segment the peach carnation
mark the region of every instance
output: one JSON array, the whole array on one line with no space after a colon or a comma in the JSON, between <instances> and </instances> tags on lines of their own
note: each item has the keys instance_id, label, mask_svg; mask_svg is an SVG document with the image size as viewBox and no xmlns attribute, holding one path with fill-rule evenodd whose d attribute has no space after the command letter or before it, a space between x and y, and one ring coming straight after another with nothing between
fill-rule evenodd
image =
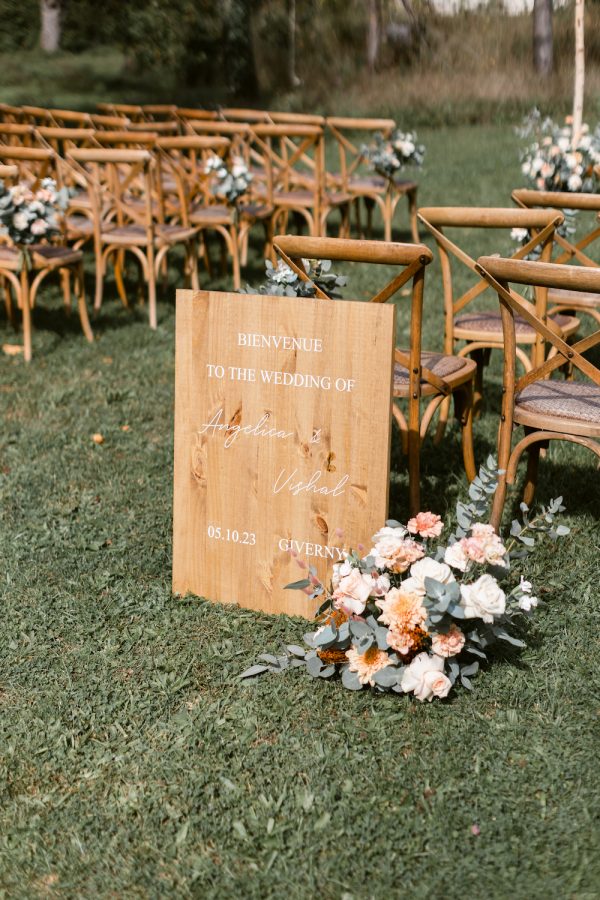
<instances>
[{"instance_id":1,"label":"peach carnation","mask_svg":"<svg viewBox=\"0 0 600 900\"><path fill-rule=\"evenodd\" d=\"M442 657L447 657L454 656L461 652L465 644L465 636L461 630L456 625L452 624L449 631L445 634L440 633L432 636L432 650L435 655Z\"/></svg>"},{"instance_id":2,"label":"peach carnation","mask_svg":"<svg viewBox=\"0 0 600 900\"><path fill-rule=\"evenodd\" d=\"M440 516L429 511L427 512L419 512L416 517L411 518L407 524L408 531L413 534L418 534L424 538L431 538L438 537L441 533L443 529L443 523Z\"/></svg>"},{"instance_id":3,"label":"peach carnation","mask_svg":"<svg viewBox=\"0 0 600 900\"><path fill-rule=\"evenodd\" d=\"M397 588L392 588L384 598L374 601L381 610L380 621L385 624L398 630L408 630L422 625L428 615L422 604L422 597L417 594L405 592Z\"/></svg>"},{"instance_id":4,"label":"peach carnation","mask_svg":"<svg viewBox=\"0 0 600 900\"><path fill-rule=\"evenodd\" d=\"M364 685L367 684L374 686L373 676L380 670L386 667L389 663L389 655L384 651L380 650L376 647L370 647L365 653L360 654L356 649L352 648L346 651L346 657L349 662L349 670L357 673L359 682Z\"/></svg>"}]
</instances>

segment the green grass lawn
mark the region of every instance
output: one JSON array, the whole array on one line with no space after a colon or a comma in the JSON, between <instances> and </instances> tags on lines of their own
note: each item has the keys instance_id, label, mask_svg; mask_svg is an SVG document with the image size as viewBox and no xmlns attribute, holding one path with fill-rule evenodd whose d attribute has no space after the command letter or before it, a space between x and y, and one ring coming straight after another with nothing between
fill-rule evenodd
<instances>
[{"instance_id":1,"label":"green grass lawn","mask_svg":"<svg viewBox=\"0 0 600 900\"><path fill-rule=\"evenodd\" d=\"M240 684L237 676L264 650L299 637L303 622L170 595L175 269L167 293L161 297L158 332L149 331L143 310L125 311L112 291L95 328L97 341L87 346L75 319L65 318L52 291L41 295L34 335L34 360L28 368L19 358L0 357L1 618L0 623L0 897L89 897L394 898L596 898L600 894L598 739L600 485L594 457L573 446L554 444L541 465L538 499L564 494L572 534L557 545L545 544L527 566L544 602L526 632L527 650L501 657L474 680L475 692L458 691L450 700L423 705L406 697L345 692L340 683L315 682L299 671ZM508 204L518 173L517 140L508 128L466 128L420 133L429 148L419 196L421 204ZM466 488L456 429L451 429L440 452L427 445L423 457L423 506L446 515ZM500 392L499 360L487 372L486 410L475 426L478 461L494 448ZM439 268L426 271L426 346L441 347L442 324ZM407 476L396 440L392 452L391 515L405 519ZM509 251L509 235L467 234L473 253ZM373 273L360 271L345 294L360 297L373 288ZM256 285L262 268L255 258L246 278ZM9 326L0 318L0 343L13 340ZM203 284L225 288L228 279L203 276ZM104 434L104 445L91 442L95 432Z\"/></svg>"}]
</instances>

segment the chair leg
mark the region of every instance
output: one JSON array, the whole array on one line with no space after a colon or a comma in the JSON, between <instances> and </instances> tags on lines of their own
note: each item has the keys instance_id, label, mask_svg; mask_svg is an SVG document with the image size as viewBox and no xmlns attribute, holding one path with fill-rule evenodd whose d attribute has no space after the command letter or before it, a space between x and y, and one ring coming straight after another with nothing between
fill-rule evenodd
<instances>
[{"instance_id":1,"label":"chair leg","mask_svg":"<svg viewBox=\"0 0 600 900\"><path fill-rule=\"evenodd\" d=\"M190 282L192 290L200 290L200 285L198 271L198 246L196 238L193 238L188 245L188 261L190 273Z\"/></svg>"},{"instance_id":2,"label":"chair leg","mask_svg":"<svg viewBox=\"0 0 600 900\"><path fill-rule=\"evenodd\" d=\"M528 448L528 458L526 476L523 499L526 504L530 506L533 500L537 484L538 467L540 454L542 447L542 443L533 443Z\"/></svg>"},{"instance_id":3,"label":"chair leg","mask_svg":"<svg viewBox=\"0 0 600 900\"><path fill-rule=\"evenodd\" d=\"M369 198L365 197L366 216L367 220L366 229L366 234L369 240L372 236L372 230L373 212L375 204L373 200Z\"/></svg>"},{"instance_id":4,"label":"chair leg","mask_svg":"<svg viewBox=\"0 0 600 900\"><path fill-rule=\"evenodd\" d=\"M100 309L102 304L104 281L104 271L101 259L97 255L96 259L95 274L95 287L94 312L97 313Z\"/></svg>"},{"instance_id":5,"label":"chair leg","mask_svg":"<svg viewBox=\"0 0 600 900\"><path fill-rule=\"evenodd\" d=\"M88 342L92 343L94 338L89 319L87 310L85 294L84 275L83 263L79 263L74 273L75 277L75 288L77 297L78 309L82 330Z\"/></svg>"},{"instance_id":6,"label":"chair leg","mask_svg":"<svg viewBox=\"0 0 600 900\"><path fill-rule=\"evenodd\" d=\"M63 293L63 299L67 315L70 315L72 310L70 272L68 268L62 268L60 271L61 284Z\"/></svg>"},{"instance_id":7,"label":"chair leg","mask_svg":"<svg viewBox=\"0 0 600 900\"><path fill-rule=\"evenodd\" d=\"M115 253L114 266L115 280L119 296L123 304L127 308L129 308L129 304L123 278L123 272L125 256L125 251L120 250Z\"/></svg>"},{"instance_id":8,"label":"chair leg","mask_svg":"<svg viewBox=\"0 0 600 900\"><path fill-rule=\"evenodd\" d=\"M16 329L17 325L14 313L12 300L11 285L8 279L7 279L0 275L0 286L3 290L5 307L7 317L12 326Z\"/></svg>"},{"instance_id":9,"label":"chair leg","mask_svg":"<svg viewBox=\"0 0 600 900\"><path fill-rule=\"evenodd\" d=\"M362 226L361 205L361 201L360 197L356 197L352 203L353 207L354 205L357 234L360 239L363 239L364 237Z\"/></svg>"},{"instance_id":10,"label":"chair leg","mask_svg":"<svg viewBox=\"0 0 600 900\"><path fill-rule=\"evenodd\" d=\"M32 357L32 313L30 304L29 289L29 281L27 267L23 265L20 273L21 299L23 323L24 356L25 362L30 362Z\"/></svg>"},{"instance_id":11,"label":"chair leg","mask_svg":"<svg viewBox=\"0 0 600 900\"><path fill-rule=\"evenodd\" d=\"M420 446L421 444L419 432L409 429L408 438L408 458L409 480L409 508L410 516L415 516L420 510Z\"/></svg>"},{"instance_id":12,"label":"chair leg","mask_svg":"<svg viewBox=\"0 0 600 900\"><path fill-rule=\"evenodd\" d=\"M489 362L491 350L480 349L473 351L470 355L475 361L477 365L475 376L473 409L474 407L474 415L477 419L480 416L483 403L483 372L485 367Z\"/></svg>"},{"instance_id":13,"label":"chair leg","mask_svg":"<svg viewBox=\"0 0 600 900\"><path fill-rule=\"evenodd\" d=\"M476 475L476 470L473 441L473 381L469 382L457 390L454 395L455 412L461 426L463 463L468 480L472 482Z\"/></svg>"},{"instance_id":14,"label":"chair leg","mask_svg":"<svg viewBox=\"0 0 600 900\"><path fill-rule=\"evenodd\" d=\"M241 285L239 252L237 235L235 227L230 230L233 273L233 287L234 291L238 291Z\"/></svg>"},{"instance_id":15,"label":"chair leg","mask_svg":"<svg viewBox=\"0 0 600 900\"><path fill-rule=\"evenodd\" d=\"M407 196L408 198L409 216L412 239L414 243L419 243L420 239L418 227L417 210L417 192L416 188L408 192Z\"/></svg>"},{"instance_id":16,"label":"chair leg","mask_svg":"<svg viewBox=\"0 0 600 900\"><path fill-rule=\"evenodd\" d=\"M451 398L447 397L442 402L440 406L437 426L435 435L433 440L434 446L439 446L444 436L449 416L451 402Z\"/></svg>"},{"instance_id":17,"label":"chair leg","mask_svg":"<svg viewBox=\"0 0 600 900\"><path fill-rule=\"evenodd\" d=\"M149 314L149 322L151 329L156 330L157 326L157 309L156 286L156 279L157 275L156 270L153 247L149 245L147 258L148 276L148 292Z\"/></svg>"}]
</instances>

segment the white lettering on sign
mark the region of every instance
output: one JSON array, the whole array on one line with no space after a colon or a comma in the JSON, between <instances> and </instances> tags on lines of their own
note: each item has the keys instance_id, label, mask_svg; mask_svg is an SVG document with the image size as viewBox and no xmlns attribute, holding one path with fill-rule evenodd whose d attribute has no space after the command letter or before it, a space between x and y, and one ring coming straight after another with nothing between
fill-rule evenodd
<instances>
[{"instance_id":1,"label":"white lettering on sign","mask_svg":"<svg viewBox=\"0 0 600 900\"><path fill-rule=\"evenodd\" d=\"M297 338L288 336L265 335L253 333L238 333L238 346L266 349L298 350L308 352L323 352L322 339L318 338L304 337Z\"/></svg>"},{"instance_id":2,"label":"white lettering on sign","mask_svg":"<svg viewBox=\"0 0 600 900\"><path fill-rule=\"evenodd\" d=\"M345 558L345 550L342 548L305 541L281 538L278 544L280 550L291 552L301 555L339 561Z\"/></svg>"},{"instance_id":3,"label":"white lettering on sign","mask_svg":"<svg viewBox=\"0 0 600 900\"><path fill-rule=\"evenodd\" d=\"M286 488L291 492L293 496L297 496L302 493L313 493L321 495L329 495L336 497L345 493L345 486L349 479L349 475L344 475L333 488L329 488L323 485L319 485L323 472L320 470L315 471L308 481L295 480L298 470L294 469L290 474L286 474L286 470L282 469L275 482L273 488L273 493L277 494Z\"/></svg>"},{"instance_id":4,"label":"white lettering on sign","mask_svg":"<svg viewBox=\"0 0 600 900\"><path fill-rule=\"evenodd\" d=\"M215 434L222 431L226 432L227 436L223 446L227 448L231 446L240 434L249 436L284 439L291 437L294 432L286 432L273 427L270 428L266 427L271 413L265 413L256 424L252 425L251 424L242 426L221 421L224 412L222 408L215 413L210 421L201 425L197 433L201 435L206 433Z\"/></svg>"}]
</instances>

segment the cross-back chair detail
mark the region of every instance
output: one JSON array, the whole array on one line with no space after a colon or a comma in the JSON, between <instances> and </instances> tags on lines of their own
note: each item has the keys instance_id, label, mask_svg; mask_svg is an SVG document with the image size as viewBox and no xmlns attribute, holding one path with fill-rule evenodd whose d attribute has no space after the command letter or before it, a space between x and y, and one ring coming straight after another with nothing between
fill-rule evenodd
<instances>
[{"instance_id":1,"label":"cross-back chair detail","mask_svg":"<svg viewBox=\"0 0 600 900\"><path fill-rule=\"evenodd\" d=\"M409 179L390 179L366 169L362 148L363 144L372 140L376 132L388 136L395 127L394 119L383 119L340 117L327 117L326 124L337 145L339 160L339 173L330 177L337 181L341 188L352 195L358 231L361 236L363 231L360 210L361 199L365 204L367 212L367 236L371 236L373 209L377 206L381 213L384 226L384 240L391 240L394 215L401 197L407 197L412 241L419 242L417 215L417 183Z\"/></svg>"},{"instance_id":2,"label":"cross-back chair detail","mask_svg":"<svg viewBox=\"0 0 600 900\"><path fill-rule=\"evenodd\" d=\"M165 223L163 195L154 158L148 151L136 149L75 149L67 157L81 166L94 198L94 220L97 278L96 310L101 308L103 281L108 258L117 257L116 271L120 268L124 252L131 252L139 262L143 280L147 283L150 327L157 328L156 281L167 253L177 244L183 244L186 253L185 273L192 287L197 287L197 229L189 225ZM108 193L111 207L106 211L105 198Z\"/></svg>"},{"instance_id":3,"label":"cross-back chair detail","mask_svg":"<svg viewBox=\"0 0 600 900\"><path fill-rule=\"evenodd\" d=\"M425 245L343 239L284 236L274 237L274 249L284 262L304 281L310 281L301 259L327 259L405 267L371 297L369 302L384 303L411 281L410 339L408 350L396 349L392 406L390 411L401 432L403 450L407 453L409 472L409 503L411 514L418 512L420 499L420 449L435 411L445 397L454 396L456 413L462 427L463 460L469 481L476 477L472 438L472 384L475 365L471 360L445 357L422 350L421 343L425 268L433 259L431 252ZM408 413L406 417L394 400L402 399L408 403ZM328 300L332 299L318 287L315 296ZM421 414L421 399L428 403Z\"/></svg>"},{"instance_id":4,"label":"cross-back chair detail","mask_svg":"<svg viewBox=\"0 0 600 900\"><path fill-rule=\"evenodd\" d=\"M0 245L0 281L4 288L5 306L9 320L16 326L12 302L11 287L22 315L23 345L8 345L9 352L23 351L26 363L32 360L32 313L40 287L49 275L58 273L61 282L64 303L68 314L71 310L71 277L73 281L81 327L88 342L93 342L93 335L89 321L85 296L83 255L80 250L57 244L33 244L28 246L28 263L23 260L19 249L4 236ZM0 165L0 178L14 184L22 180L22 171L19 165ZM37 189L41 180L33 177L30 183L33 190ZM48 150L49 158L54 157L53 151Z\"/></svg>"},{"instance_id":5,"label":"cross-back chair detail","mask_svg":"<svg viewBox=\"0 0 600 900\"><path fill-rule=\"evenodd\" d=\"M483 371L492 350L504 348L501 318L499 310L473 310L472 303L488 290L488 284L477 272L475 260L455 241L448 237L445 228L495 229L504 230L522 228L530 231L530 239L515 251L511 258L520 260L536 249L542 261L550 261L556 229L565 219L559 210L529 210L508 208L452 207L431 207L419 209L419 219L435 238L441 263L445 324L444 344L446 353L456 353L460 356L470 356L478 362L475 386L475 412L479 410L483 395ZM517 357L526 372L545 355L545 344L542 337L524 321L519 320L517 339ZM466 267L475 277L475 283L458 296L455 296L452 261ZM573 317L557 316L552 320L565 336L573 336L579 325L579 320ZM546 317L547 292L541 289L535 289L535 305L540 317ZM440 440L446 421L446 409L442 409L437 433Z\"/></svg>"},{"instance_id":6,"label":"cross-back chair detail","mask_svg":"<svg viewBox=\"0 0 600 900\"><path fill-rule=\"evenodd\" d=\"M585 357L585 353L600 345L600 329L573 344L568 344L561 334L557 333L510 287L510 283L585 292L600 292L600 270L560 264L510 260L493 257L479 257L477 270L497 293L500 303L505 346L502 411L499 439L499 467L503 471L492 509L492 524L498 529L505 500L507 484L514 484L519 459L524 451L529 451L524 500L530 505L535 490L540 449L548 446L549 440L561 440L583 445L600 457L600 369ZM515 321L517 316L526 319L556 352L517 379L515 369ZM569 365L587 380L554 381L549 378L562 365ZM512 448L513 425L522 425L526 435Z\"/></svg>"},{"instance_id":7,"label":"cross-back chair detail","mask_svg":"<svg viewBox=\"0 0 600 900\"><path fill-rule=\"evenodd\" d=\"M596 213L596 224L585 234L576 241L559 232L555 236L555 245L562 250L553 260L558 264L569 263L574 260L585 266L595 268L600 266L599 261L592 259L585 250L600 238L600 194L582 194L566 192L544 192L527 189L519 189L512 192L512 199L523 208L550 207L563 210L572 210ZM549 291L548 300L550 307L550 313L569 311L571 310L588 315L600 323L600 294L572 292L557 289Z\"/></svg>"}]
</instances>

